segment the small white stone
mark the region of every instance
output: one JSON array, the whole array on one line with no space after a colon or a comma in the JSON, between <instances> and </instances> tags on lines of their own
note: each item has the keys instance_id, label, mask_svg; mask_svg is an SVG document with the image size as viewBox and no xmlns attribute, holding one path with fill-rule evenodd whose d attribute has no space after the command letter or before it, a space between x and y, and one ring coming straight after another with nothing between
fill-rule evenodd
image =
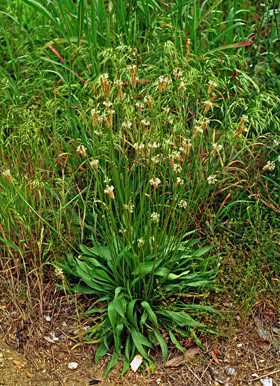
<instances>
[{"instance_id":1,"label":"small white stone","mask_svg":"<svg viewBox=\"0 0 280 386\"><path fill-rule=\"evenodd\" d=\"M228 368L226 371L226 372L229 376L233 376L235 372L235 369L233 368Z\"/></svg>"},{"instance_id":2,"label":"small white stone","mask_svg":"<svg viewBox=\"0 0 280 386\"><path fill-rule=\"evenodd\" d=\"M265 378L264 378L260 380L263 385L264 386L271 386L273 385L272 380L272 378L267 378L269 377Z\"/></svg>"},{"instance_id":3,"label":"small white stone","mask_svg":"<svg viewBox=\"0 0 280 386\"><path fill-rule=\"evenodd\" d=\"M237 343L237 347L239 347L239 348L243 346L243 343L239 343L238 345Z\"/></svg>"},{"instance_id":4,"label":"small white stone","mask_svg":"<svg viewBox=\"0 0 280 386\"><path fill-rule=\"evenodd\" d=\"M51 322L51 317L50 316L46 316L45 319L47 322Z\"/></svg>"},{"instance_id":5,"label":"small white stone","mask_svg":"<svg viewBox=\"0 0 280 386\"><path fill-rule=\"evenodd\" d=\"M73 370L76 369L77 369L78 365L78 363L76 362L71 362L69 363L68 364L68 368Z\"/></svg>"}]
</instances>

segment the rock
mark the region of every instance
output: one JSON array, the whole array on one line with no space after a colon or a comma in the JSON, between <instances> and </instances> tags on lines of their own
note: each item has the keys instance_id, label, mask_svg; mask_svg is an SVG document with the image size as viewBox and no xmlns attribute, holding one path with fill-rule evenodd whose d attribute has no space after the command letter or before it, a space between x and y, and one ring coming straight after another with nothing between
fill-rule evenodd
<instances>
[{"instance_id":1,"label":"rock","mask_svg":"<svg viewBox=\"0 0 280 386\"><path fill-rule=\"evenodd\" d=\"M235 369L233 368L228 368L226 371L226 372L229 376L233 376L235 372Z\"/></svg>"},{"instance_id":2,"label":"rock","mask_svg":"<svg viewBox=\"0 0 280 386\"><path fill-rule=\"evenodd\" d=\"M68 364L68 368L74 370L72 369L77 369L78 365L78 363L76 362L71 362L69 363Z\"/></svg>"},{"instance_id":3,"label":"rock","mask_svg":"<svg viewBox=\"0 0 280 386\"><path fill-rule=\"evenodd\" d=\"M272 380L272 378L267 378L269 377L265 378L264 378L260 380L263 385L264 386L271 386L273 385Z\"/></svg>"}]
</instances>

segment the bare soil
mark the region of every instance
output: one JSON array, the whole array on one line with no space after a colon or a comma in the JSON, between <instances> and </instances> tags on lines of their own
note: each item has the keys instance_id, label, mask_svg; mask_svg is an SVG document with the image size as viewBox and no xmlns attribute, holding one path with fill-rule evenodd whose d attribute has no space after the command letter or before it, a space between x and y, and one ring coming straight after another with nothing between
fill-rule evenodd
<instances>
[{"instance_id":1,"label":"bare soil","mask_svg":"<svg viewBox=\"0 0 280 386\"><path fill-rule=\"evenodd\" d=\"M159 353L155 353L154 358L157 364L156 371L146 370L144 375L138 370L135 374L131 369L121 378L122 363L120 361L104 380L104 371L110 356L108 355L96 365L94 361L94 354L96 347L92 345L82 345L72 350L71 349L79 340L78 336L88 326L88 321L68 318L69 314L74 313L75 307L67 296L55 297L48 306L44 305L43 314L28 320L24 312L18 312L3 299L0 303L0 385L11 386L43 386L84 386L96 384L102 386L142 386L229 385L252 385L256 386L267 385L280 385L280 325L277 315L277 310L265 299L258 299L258 305L246 320L241 320L240 315L231 309L232 305L225 302L220 310L224 316L225 321L212 319L208 321L217 327L218 332L228 337L206 335L201 337L206 350L201 350L195 355L191 355L188 361L182 363L175 363L173 367L164 367ZM179 362L181 358L180 353L170 344L168 360L178 357ZM191 340L184 340L180 342L188 351L196 346ZM71 361L77 363L77 369L71 369L67 367ZM265 378L270 379L265 384Z\"/></svg>"}]
</instances>

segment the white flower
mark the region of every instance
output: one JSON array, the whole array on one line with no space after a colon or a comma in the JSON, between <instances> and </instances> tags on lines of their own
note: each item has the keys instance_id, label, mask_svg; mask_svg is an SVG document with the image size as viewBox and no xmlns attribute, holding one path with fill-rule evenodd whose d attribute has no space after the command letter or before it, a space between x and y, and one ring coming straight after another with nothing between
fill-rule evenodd
<instances>
[{"instance_id":1,"label":"white flower","mask_svg":"<svg viewBox=\"0 0 280 386\"><path fill-rule=\"evenodd\" d=\"M107 81L109 76L108 73L103 73L105 74L101 74L99 78L99 82L101 83L102 82L106 82Z\"/></svg>"},{"instance_id":2,"label":"white flower","mask_svg":"<svg viewBox=\"0 0 280 386\"><path fill-rule=\"evenodd\" d=\"M177 177L176 182L176 187L180 185L184 185L184 181L181 177Z\"/></svg>"},{"instance_id":3,"label":"white flower","mask_svg":"<svg viewBox=\"0 0 280 386\"><path fill-rule=\"evenodd\" d=\"M168 114L170 110L170 108L168 107L164 107L163 109L163 113L166 114Z\"/></svg>"},{"instance_id":4,"label":"white flower","mask_svg":"<svg viewBox=\"0 0 280 386\"><path fill-rule=\"evenodd\" d=\"M96 114L99 114L99 111L97 109L93 108L92 110L91 108L91 114L92 116Z\"/></svg>"},{"instance_id":5,"label":"white flower","mask_svg":"<svg viewBox=\"0 0 280 386\"><path fill-rule=\"evenodd\" d=\"M151 160L154 165L158 163L160 160L160 155L158 154L155 156L151 157Z\"/></svg>"},{"instance_id":6,"label":"white flower","mask_svg":"<svg viewBox=\"0 0 280 386\"><path fill-rule=\"evenodd\" d=\"M145 240L143 238L139 238L137 241L138 248L139 247L140 247L144 245L145 244Z\"/></svg>"},{"instance_id":7,"label":"white flower","mask_svg":"<svg viewBox=\"0 0 280 386\"><path fill-rule=\"evenodd\" d=\"M150 125L150 121L146 120L147 119L142 119L141 122L144 126L149 126Z\"/></svg>"},{"instance_id":8,"label":"white flower","mask_svg":"<svg viewBox=\"0 0 280 386\"><path fill-rule=\"evenodd\" d=\"M149 181L152 186L154 187L158 187L158 186L161 182L162 181L158 178L152 177L154 178L150 179L150 181Z\"/></svg>"},{"instance_id":9,"label":"white flower","mask_svg":"<svg viewBox=\"0 0 280 386\"><path fill-rule=\"evenodd\" d=\"M136 150L138 155L139 153L140 155L141 150L144 149L144 144L142 143L138 143L138 142L133 145L133 146Z\"/></svg>"},{"instance_id":10,"label":"white flower","mask_svg":"<svg viewBox=\"0 0 280 386\"><path fill-rule=\"evenodd\" d=\"M160 214L159 214L155 212L154 211L151 215L152 222L153 221L156 223L158 223L160 219Z\"/></svg>"},{"instance_id":11,"label":"white flower","mask_svg":"<svg viewBox=\"0 0 280 386\"><path fill-rule=\"evenodd\" d=\"M76 150L82 157L86 157L86 149L83 145L79 145Z\"/></svg>"},{"instance_id":12,"label":"white flower","mask_svg":"<svg viewBox=\"0 0 280 386\"><path fill-rule=\"evenodd\" d=\"M175 146L175 143L174 142L170 137L167 141L166 139L166 144L169 146Z\"/></svg>"},{"instance_id":13,"label":"white flower","mask_svg":"<svg viewBox=\"0 0 280 386\"><path fill-rule=\"evenodd\" d=\"M128 129L132 127L132 122L130 121L125 121L122 123L122 127L125 127L123 128Z\"/></svg>"},{"instance_id":14,"label":"white flower","mask_svg":"<svg viewBox=\"0 0 280 386\"><path fill-rule=\"evenodd\" d=\"M210 184L214 184L218 181L216 177L218 176L215 175L210 175L207 179L208 183Z\"/></svg>"},{"instance_id":15,"label":"white flower","mask_svg":"<svg viewBox=\"0 0 280 386\"><path fill-rule=\"evenodd\" d=\"M121 80L117 80L113 83L118 87L119 87L123 85L123 82Z\"/></svg>"},{"instance_id":16,"label":"white flower","mask_svg":"<svg viewBox=\"0 0 280 386\"><path fill-rule=\"evenodd\" d=\"M178 205L180 206L178 207L185 209L187 206L187 201L185 200L181 200Z\"/></svg>"},{"instance_id":17,"label":"white flower","mask_svg":"<svg viewBox=\"0 0 280 386\"><path fill-rule=\"evenodd\" d=\"M61 277L59 278L64 278L63 269L58 267L56 267L55 270L55 275Z\"/></svg>"},{"instance_id":18,"label":"white flower","mask_svg":"<svg viewBox=\"0 0 280 386\"><path fill-rule=\"evenodd\" d=\"M131 199L129 203L130 204L123 204L125 211L126 209L129 213L133 213L134 209L134 204L131 203Z\"/></svg>"},{"instance_id":19,"label":"white flower","mask_svg":"<svg viewBox=\"0 0 280 386\"><path fill-rule=\"evenodd\" d=\"M104 193L108 194L113 200L115 197L113 190L114 190L114 186L112 184L111 186L107 185L105 191L104 189Z\"/></svg>"},{"instance_id":20,"label":"white flower","mask_svg":"<svg viewBox=\"0 0 280 386\"><path fill-rule=\"evenodd\" d=\"M214 143L212 144L213 150L219 151L218 152L222 150L222 145L218 145L217 143Z\"/></svg>"},{"instance_id":21,"label":"white flower","mask_svg":"<svg viewBox=\"0 0 280 386\"><path fill-rule=\"evenodd\" d=\"M112 105L113 104L109 101L104 101L103 103L108 110Z\"/></svg>"},{"instance_id":22,"label":"white flower","mask_svg":"<svg viewBox=\"0 0 280 386\"><path fill-rule=\"evenodd\" d=\"M272 171L274 170L276 166L274 161L268 161L264 167L263 168L264 172L265 170Z\"/></svg>"},{"instance_id":23,"label":"white flower","mask_svg":"<svg viewBox=\"0 0 280 386\"><path fill-rule=\"evenodd\" d=\"M277 158L278 162L280 162L280 154Z\"/></svg>"},{"instance_id":24,"label":"white flower","mask_svg":"<svg viewBox=\"0 0 280 386\"><path fill-rule=\"evenodd\" d=\"M159 143L155 142L151 143L148 143L147 147L150 149L155 149L159 147L160 146Z\"/></svg>"},{"instance_id":25,"label":"white flower","mask_svg":"<svg viewBox=\"0 0 280 386\"><path fill-rule=\"evenodd\" d=\"M177 173L180 173L182 170L182 168L180 164L174 164L173 170Z\"/></svg>"},{"instance_id":26,"label":"white flower","mask_svg":"<svg viewBox=\"0 0 280 386\"><path fill-rule=\"evenodd\" d=\"M95 159L91 161L90 164L90 165L96 169L97 171L99 164L99 160L97 159Z\"/></svg>"}]
</instances>

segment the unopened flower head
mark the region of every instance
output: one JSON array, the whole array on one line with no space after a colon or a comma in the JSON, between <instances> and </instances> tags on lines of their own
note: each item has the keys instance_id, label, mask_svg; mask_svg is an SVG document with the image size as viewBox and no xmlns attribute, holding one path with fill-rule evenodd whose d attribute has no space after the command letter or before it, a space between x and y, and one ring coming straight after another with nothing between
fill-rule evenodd
<instances>
[{"instance_id":1,"label":"unopened flower head","mask_svg":"<svg viewBox=\"0 0 280 386\"><path fill-rule=\"evenodd\" d=\"M156 188L157 187L158 187L161 182L161 180L159 178L153 177L153 178L149 180L151 181L149 181L152 186Z\"/></svg>"},{"instance_id":2,"label":"unopened flower head","mask_svg":"<svg viewBox=\"0 0 280 386\"><path fill-rule=\"evenodd\" d=\"M113 199L115 198L114 191L113 193L114 189L114 187L112 184L111 186L107 185L105 190L103 191L107 194Z\"/></svg>"},{"instance_id":3,"label":"unopened flower head","mask_svg":"<svg viewBox=\"0 0 280 386\"><path fill-rule=\"evenodd\" d=\"M215 175L210 175L207 179L207 180L210 185L214 184L218 181L216 177L218 176Z\"/></svg>"},{"instance_id":4,"label":"unopened flower head","mask_svg":"<svg viewBox=\"0 0 280 386\"><path fill-rule=\"evenodd\" d=\"M79 145L76 150L81 156L85 158L86 156L86 149L83 145Z\"/></svg>"},{"instance_id":5,"label":"unopened flower head","mask_svg":"<svg viewBox=\"0 0 280 386\"><path fill-rule=\"evenodd\" d=\"M160 214L155 212L154 211L151 215L151 220L155 222L156 223L158 223L160 219Z\"/></svg>"}]
</instances>

